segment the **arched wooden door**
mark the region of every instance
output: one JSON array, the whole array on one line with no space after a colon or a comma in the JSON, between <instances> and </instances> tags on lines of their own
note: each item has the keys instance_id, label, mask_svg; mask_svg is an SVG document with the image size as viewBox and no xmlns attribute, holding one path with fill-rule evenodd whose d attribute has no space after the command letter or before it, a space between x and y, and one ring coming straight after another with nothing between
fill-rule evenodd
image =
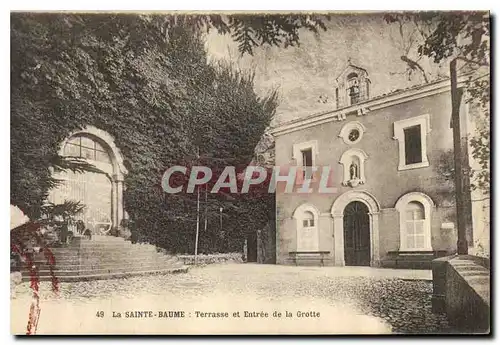
<instances>
[{"instance_id":1,"label":"arched wooden door","mask_svg":"<svg viewBox=\"0 0 500 345\"><path fill-rule=\"evenodd\" d=\"M343 219L344 225L344 254L345 264L349 266L370 266L370 226L369 221L368 208L364 203L357 201L353 201L345 207Z\"/></svg>"}]
</instances>

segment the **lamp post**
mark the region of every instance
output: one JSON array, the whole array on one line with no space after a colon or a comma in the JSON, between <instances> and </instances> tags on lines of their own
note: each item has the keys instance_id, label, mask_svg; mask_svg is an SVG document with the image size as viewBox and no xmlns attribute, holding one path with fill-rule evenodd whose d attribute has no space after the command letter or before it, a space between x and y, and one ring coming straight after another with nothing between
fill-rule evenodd
<instances>
[{"instance_id":1,"label":"lamp post","mask_svg":"<svg viewBox=\"0 0 500 345\"><path fill-rule=\"evenodd\" d=\"M222 217L223 207L220 207L219 212L220 210L220 229L222 235L223 226L222 228Z\"/></svg>"}]
</instances>

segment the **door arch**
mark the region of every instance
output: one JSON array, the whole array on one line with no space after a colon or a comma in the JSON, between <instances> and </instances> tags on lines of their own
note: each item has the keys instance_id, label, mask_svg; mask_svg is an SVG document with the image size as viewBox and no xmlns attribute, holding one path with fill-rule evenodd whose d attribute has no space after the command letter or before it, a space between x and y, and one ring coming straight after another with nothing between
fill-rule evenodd
<instances>
[{"instance_id":1,"label":"door arch","mask_svg":"<svg viewBox=\"0 0 500 345\"><path fill-rule=\"evenodd\" d=\"M48 199L56 204L67 200L81 201L86 207L81 217L86 227L96 234L107 234L113 226L118 226L124 217L123 196L123 185L124 177L127 171L123 164L123 158L112 137L108 133L94 127L89 126L84 129L73 132L61 143L59 154L63 156L78 157L86 160L97 168L101 172L90 172L77 173L69 171L57 172L53 175L62 181L61 185L51 191Z\"/></svg>"},{"instance_id":2,"label":"door arch","mask_svg":"<svg viewBox=\"0 0 500 345\"><path fill-rule=\"evenodd\" d=\"M331 214L334 221L334 261L336 266L342 266L346 265L344 250L344 212L346 208L351 202L358 201L365 205L368 210L369 242L369 255L370 257L369 266L378 266L380 261L379 252L379 219L380 205L374 196L369 192L361 190L351 190L340 195L334 202L331 209Z\"/></svg>"},{"instance_id":3,"label":"door arch","mask_svg":"<svg viewBox=\"0 0 500 345\"><path fill-rule=\"evenodd\" d=\"M345 265L350 266L369 266L371 261L370 248L370 232L368 208L363 202L357 201L352 201L345 207L343 216L344 230L344 257Z\"/></svg>"}]
</instances>

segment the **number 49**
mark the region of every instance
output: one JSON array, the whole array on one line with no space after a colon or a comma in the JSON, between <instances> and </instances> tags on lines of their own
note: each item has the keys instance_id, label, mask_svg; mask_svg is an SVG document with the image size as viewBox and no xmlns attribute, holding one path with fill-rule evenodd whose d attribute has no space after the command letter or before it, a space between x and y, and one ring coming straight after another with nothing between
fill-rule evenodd
<instances>
[{"instance_id":1,"label":"number 49","mask_svg":"<svg viewBox=\"0 0 500 345\"><path fill-rule=\"evenodd\" d=\"M96 317L100 317L103 318L104 316L104 312L102 311L97 311L96 316Z\"/></svg>"}]
</instances>

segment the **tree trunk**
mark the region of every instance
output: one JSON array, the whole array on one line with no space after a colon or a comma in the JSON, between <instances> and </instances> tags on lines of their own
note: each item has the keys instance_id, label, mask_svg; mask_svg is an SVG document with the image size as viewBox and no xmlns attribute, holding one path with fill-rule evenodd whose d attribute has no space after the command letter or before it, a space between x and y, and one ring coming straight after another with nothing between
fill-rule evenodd
<instances>
[{"instance_id":1,"label":"tree trunk","mask_svg":"<svg viewBox=\"0 0 500 345\"><path fill-rule=\"evenodd\" d=\"M456 216L457 222L457 254L464 255L468 254L468 237L472 243L472 210L470 192L470 177L469 172L470 170L468 156L468 139L466 126L466 119L460 117L460 107L464 90L458 88L457 82L456 59L450 63L451 96L452 102L452 112L451 117L453 133L455 179Z\"/></svg>"}]
</instances>

